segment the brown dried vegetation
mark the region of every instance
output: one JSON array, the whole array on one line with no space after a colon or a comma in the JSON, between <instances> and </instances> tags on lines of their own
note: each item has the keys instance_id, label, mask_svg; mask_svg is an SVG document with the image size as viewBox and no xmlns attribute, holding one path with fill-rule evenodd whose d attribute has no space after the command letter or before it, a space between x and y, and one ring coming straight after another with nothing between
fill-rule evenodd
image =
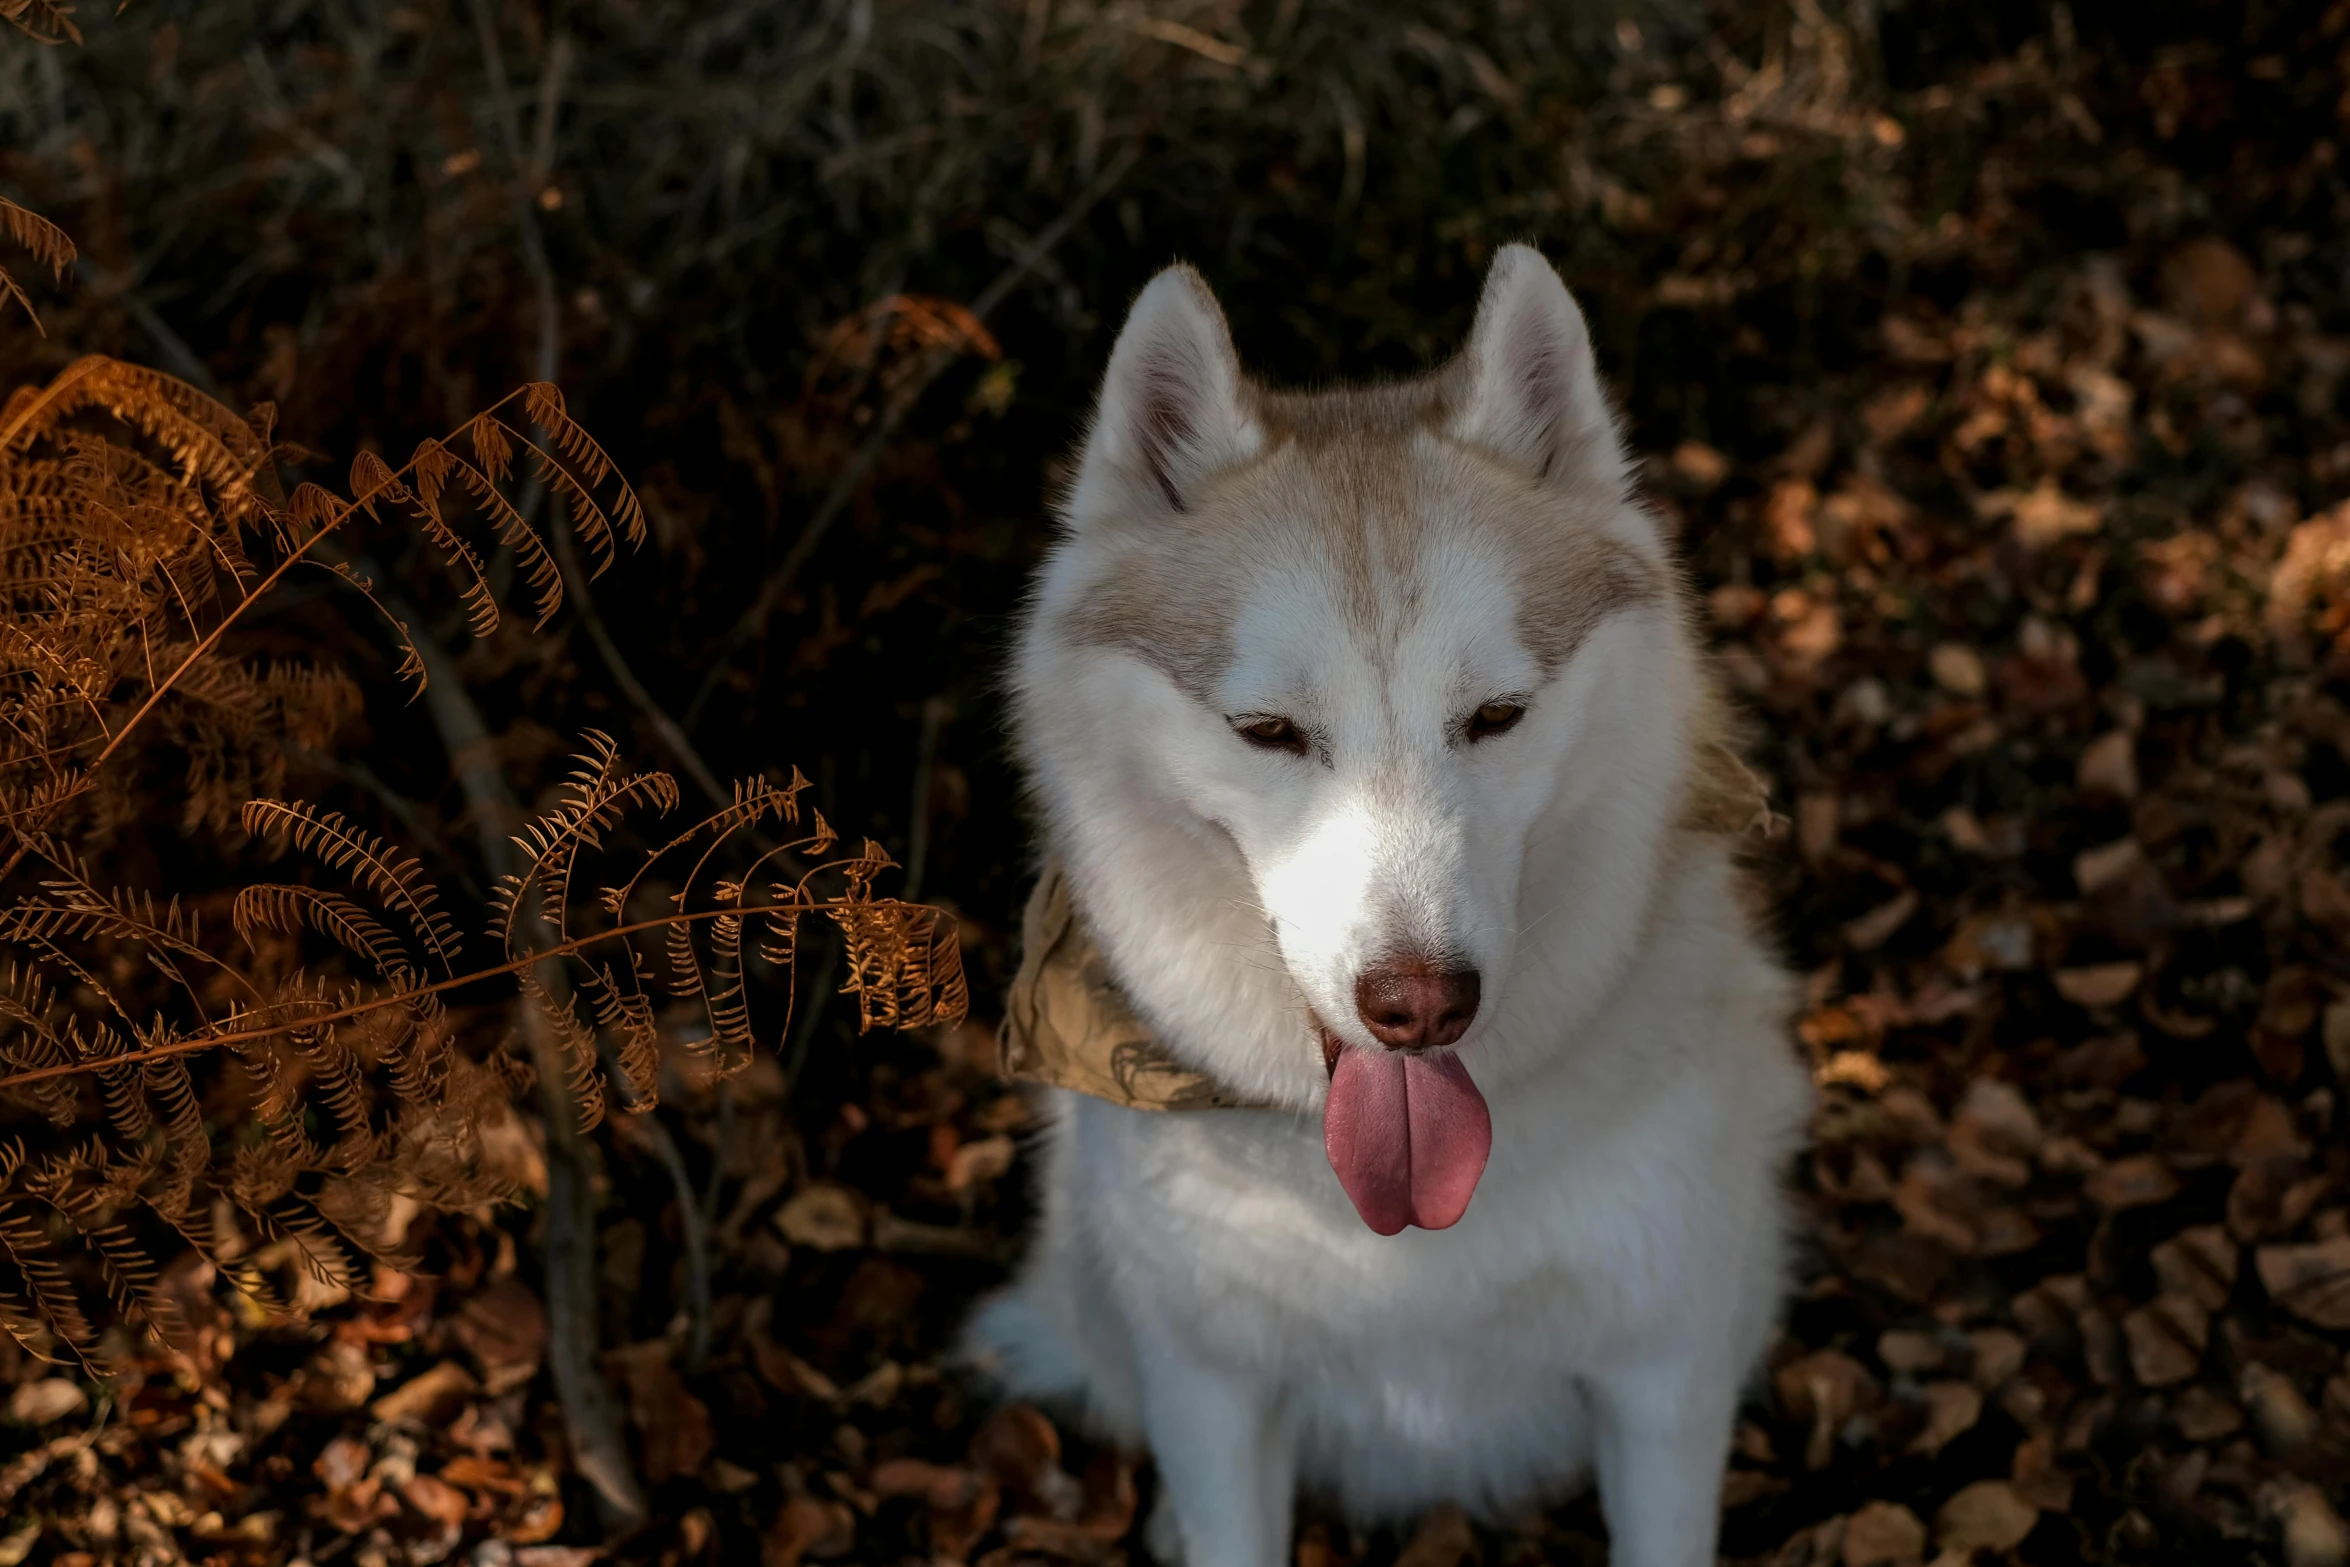
<instances>
[{"instance_id":1,"label":"brown dried vegetation","mask_svg":"<svg viewBox=\"0 0 2350 1567\"><path fill-rule=\"evenodd\" d=\"M646 532L638 499L549 385L526 386L397 466L362 452L345 497L307 480L284 491L267 407L246 420L166 374L89 357L0 406L0 808L6 815L0 938L12 955L0 984L0 1094L47 1125L0 1142L0 1326L36 1358L100 1357L110 1323L148 1327L184 1343L191 1327L166 1273L215 1269L275 1309L268 1281L235 1259L283 1242L315 1285L340 1293L367 1286L372 1262L397 1265L407 1217L508 1199L518 1172L496 1149L512 1095L542 1070L562 1073L582 1130L657 1101L663 998L700 1012L690 1049L718 1077L742 1071L758 1039L743 978L746 948L788 976L803 918L828 918L842 934L862 1026L919 1027L960 1017L965 998L950 920L873 892L890 859L873 843L845 855L821 815L803 817L804 779L740 781L724 809L636 845L645 821L675 811L680 789L666 773L629 771L611 738L591 732L560 791L514 840L521 858L488 899L489 961L479 963L417 860L332 809L282 797L288 746L326 751L360 706L357 686L332 665L249 657L236 642L250 611L297 570L322 571L381 613L373 585L346 553L362 524L416 529L450 566L473 631L487 637L500 619L478 536L510 551L541 623L560 603L564 583L545 542L506 492L522 462L603 565ZM219 850L220 871L198 895L131 884L116 850L129 830L164 813ZM426 671L405 625L385 614L405 679L421 690ZM510 1029L484 991L501 980L522 1000ZM289 855L307 868L299 881L258 880L268 862Z\"/></svg>"}]
</instances>

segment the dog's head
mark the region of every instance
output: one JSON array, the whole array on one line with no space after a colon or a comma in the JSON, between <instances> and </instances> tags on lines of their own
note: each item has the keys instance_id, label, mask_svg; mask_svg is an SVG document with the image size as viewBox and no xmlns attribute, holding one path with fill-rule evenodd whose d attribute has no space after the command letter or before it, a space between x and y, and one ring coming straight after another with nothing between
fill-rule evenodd
<instances>
[{"instance_id":1,"label":"dog's head","mask_svg":"<svg viewBox=\"0 0 2350 1567\"><path fill-rule=\"evenodd\" d=\"M1175 833L1245 865L1250 903L1315 1026L1286 1036L1309 1049L1419 1052L1458 1044L1473 1061L1535 925L1641 889L1607 885L1614 859L1565 844L1576 831L1625 836L1671 808L1684 747L1671 690L1687 663L1675 580L1656 521L1629 499L1627 468L1577 304L1536 251L1512 245L1493 262L1468 344L1452 364L1421 382L1302 395L1267 392L1244 377L1219 306L1195 271L1171 267L1143 290L1119 338L1064 512L1065 532L1041 583L1016 677L1030 761L1063 840ZM1525 867L1550 846L1573 872L1546 895L1576 907L1528 907ZM1646 795L1645 814L1604 807Z\"/></svg>"}]
</instances>

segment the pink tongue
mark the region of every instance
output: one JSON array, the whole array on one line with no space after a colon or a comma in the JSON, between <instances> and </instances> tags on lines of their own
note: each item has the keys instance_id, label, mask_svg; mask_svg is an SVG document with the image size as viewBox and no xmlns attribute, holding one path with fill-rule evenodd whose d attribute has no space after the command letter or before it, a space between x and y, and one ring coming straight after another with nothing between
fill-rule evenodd
<instances>
[{"instance_id":1,"label":"pink tongue","mask_svg":"<svg viewBox=\"0 0 2350 1567\"><path fill-rule=\"evenodd\" d=\"M1486 1165L1491 1147L1491 1124L1486 1102L1455 1054L1413 1056L1348 1047L1341 1050L1330 1083L1325 1115L1325 1154L1363 1220L1376 1234L1391 1235L1413 1224L1429 1229L1447 1229L1462 1217Z\"/></svg>"}]
</instances>

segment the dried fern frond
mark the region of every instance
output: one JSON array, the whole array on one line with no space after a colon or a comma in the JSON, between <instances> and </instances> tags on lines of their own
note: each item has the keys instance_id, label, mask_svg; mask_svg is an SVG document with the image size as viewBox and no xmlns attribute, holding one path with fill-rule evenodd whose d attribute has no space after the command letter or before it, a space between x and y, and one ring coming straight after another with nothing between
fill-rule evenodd
<instances>
[{"instance_id":1,"label":"dried fern frond","mask_svg":"<svg viewBox=\"0 0 2350 1567\"><path fill-rule=\"evenodd\" d=\"M77 255L76 247L60 227L14 202L0 197L0 232L13 244L32 253L37 260L48 266L60 284ZM0 16L29 35L46 41L80 40L70 20L70 7L54 5L50 0L0 0ZM37 330L41 330L38 313L13 275L0 267L0 297L12 299L22 306ZM51 35L42 39L43 29Z\"/></svg>"},{"instance_id":2,"label":"dried fern frond","mask_svg":"<svg viewBox=\"0 0 2350 1567\"><path fill-rule=\"evenodd\" d=\"M459 936L437 904L437 891L423 878L421 864L412 856L401 855L381 839L356 828L335 811L300 802L256 798L246 803L243 814L244 829L258 840L280 842L319 861L326 869L345 873L403 919L445 973L452 972Z\"/></svg>"},{"instance_id":3,"label":"dried fern frond","mask_svg":"<svg viewBox=\"0 0 2350 1567\"><path fill-rule=\"evenodd\" d=\"M34 41L48 44L81 42L81 34L71 20L73 6L52 0L0 0L0 20L4 20Z\"/></svg>"},{"instance_id":4,"label":"dried fern frond","mask_svg":"<svg viewBox=\"0 0 2350 1567\"><path fill-rule=\"evenodd\" d=\"M384 1250L388 1217L401 1202L448 1210L506 1199L517 1182L481 1135L533 1071L561 1075L583 1127L654 1104L664 1043L658 995L699 1005L710 1028L690 1045L731 1071L788 1031L799 921L823 914L846 934L861 1023L910 1026L960 1015L963 974L945 915L875 897L878 849L827 862L836 839L820 814L801 824L805 777L739 782L727 806L680 830L646 831L681 801L669 774L629 769L614 738L591 731L549 807L514 834L523 858L484 911L493 957L479 964L418 857L327 805L285 797L286 742L326 751L361 706L357 684L333 663L243 655L232 638L255 605L300 565L322 567L379 608L372 586L325 542L354 523L401 527L461 576L460 598L477 631L498 623L481 536L508 547L541 621L560 605L562 573L505 487L527 458L602 559L645 535L637 498L549 385L527 386L396 466L370 453L352 463L348 498L310 482L282 492L269 409L244 419L168 375L93 357L0 405L0 882L0 944L0 1102L27 1130L0 1145L0 1327L34 1350L91 1358L108 1323L167 1324L161 1264L188 1249L217 1266L230 1239L283 1241L311 1279L347 1289ZM183 833L218 840L243 880L217 894L228 918L199 919L194 903L121 882L103 850L158 825L156 800L173 791ZM539 1064L453 1025L446 998L501 987ZM778 1016L761 1017L757 957L780 969ZM253 859L282 855L308 867L264 881L248 876ZM793 840L751 854L746 837L780 822ZM387 614L414 682L424 670L404 627ZM633 905L657 876L668 900L650 915ZM771 886L776 856L805 862L792 883Z\"/></svg>"}]
</instances>

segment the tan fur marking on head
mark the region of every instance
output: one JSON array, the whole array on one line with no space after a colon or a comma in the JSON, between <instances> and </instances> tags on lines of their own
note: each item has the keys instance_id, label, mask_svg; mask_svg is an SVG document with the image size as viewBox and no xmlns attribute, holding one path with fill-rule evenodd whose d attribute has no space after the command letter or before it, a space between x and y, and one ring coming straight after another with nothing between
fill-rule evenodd
<instances>
[{"instance_id":1,"label":"tan fur marking on head","mask_svg":"<svg viewBox=\"0 0 2350 1567\"><path fill-rule=\"evenodd\" d=\"M1158 671L1187 696L1203 705L1214 705L1214 690L1233 654L1231 627L1234 602L1230 595L1202 591L1213 568L1202 559L1189 577L1178 577L1171 586L1134 561L1095 582L1087 598L1062 613L1061 633L1075 646L1121 651Z\"/></svg>"},{"instance_id":2,"label":"tan fur marking on head","mask_svg":"<svg viewBox=\"0 0 2350 1567\"><path fill-rule=\"evenodd\" d=\"M1601 623L1620 611L1669 599L1670 591L1651 566L1625 547L1597 536L1570 533L1548 540L1548 548L1529 553L1530 567L1518 616L1520 637L1548 677L1562 667Z\"/></svg>"},{"instance_id":3,"label":"tan fur marking on head","mask_svg":"<svg viewBox=\"0 0 2350 1567\"><path fill-rule=\"evenodd\" d=\"M1243 391L1264 433L1264 446L1252 460L1219 476L1181 512L1143 520L1095 519L1115 541L1112 557L1083 600L1062 612L1061 631L1075 645L1122 651L1155 668L1192 699L1209 706L1235 652L1231 636L1250 584L1305 542L1331 569L1331 581L1362 656L1378 665L1418 616L1422 603L1426 468L1415 456L1415 442L1432 438L1469 454L1444 434L1446 371L1411 382L1280 393L1249 382ZM1670 598L1673 590L1654 565L1575 518L1626 501L1611 491L1585 494L1509 470L1505 483L1523 487L1522 501L1462 526L1497 530L1523 585L1517 631L1547 678L1561 668L1598 625L1621 610Z\"/></svg>"}]
</instances>

